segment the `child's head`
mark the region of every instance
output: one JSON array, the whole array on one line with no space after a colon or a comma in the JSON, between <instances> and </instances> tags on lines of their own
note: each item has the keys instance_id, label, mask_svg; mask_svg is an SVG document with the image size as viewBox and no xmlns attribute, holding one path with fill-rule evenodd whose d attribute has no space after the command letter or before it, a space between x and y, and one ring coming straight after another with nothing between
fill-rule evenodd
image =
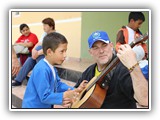
<instances>
[{"instance_id":1,"label":"child's head","mask_svg":"<svg viewBox=\"0 0 160 120\"><path fill-rule=\"evenodd\" d=\"M20 25L19 30L20 28L20 33L25 36L28 36L30 32L29 26L26 24L24 23Z\"/></svg>"},{"instance_id":2,"label":"child's head","mask_svg":"<svg viewBox=\"0 0 160 120\"><path fill-rule=\"evenodd\" d=\"M46 19L42 20L44 31L48 33L49 31L54 30L55 30L55 23L54 19L50 18L44 18Z\"/></svg>"},{"instance_id":3,"label":"child's head","mask_svg":"<svg viewBox=\"0 0 160 120\"><path fill-rule=\"evenodd\" d=\"M128 19L128 21L130 25L131 28L135 30L139 29L144 21L145 21L145 17L143 13L141 12L130 12Z\"/></svg>"},{"instance_id":4,"label":"child's head","mask_svg":"<svg viewBox=\"0 0 160 120\"><path fill-rule=\"evenodd\" d=\"M141 12L130 12L128 20L129 23L132 18L134 21L141 20L144 22L145 20L144 14Z\"/></svg>"},{"instance_id":5,"label":"child's head","mask_svg":"<svg viewBox=\"0 0 160 120\"><path fill-rule=\"evenodd\" d=\"M42 45L44 54L47 58L48 59L52 60L49 62L52 62L52 64L63 64L61 63L65 60L66 56L67 46L68 43L66 38L62 34L55 32L53 32L48 34L44 37Z\"/></svg>"}]
</instances>

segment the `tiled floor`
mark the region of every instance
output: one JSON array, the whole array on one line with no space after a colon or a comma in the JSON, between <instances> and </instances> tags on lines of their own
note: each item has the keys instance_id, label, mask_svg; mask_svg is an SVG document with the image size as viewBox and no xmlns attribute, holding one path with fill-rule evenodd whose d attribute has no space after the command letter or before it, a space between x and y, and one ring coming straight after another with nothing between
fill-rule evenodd
<instances>
[{"instance_id":1,"label":"tiled floor","mask_svg":"<svg viewBox=\"0 0 160 120\"><path fill-rule=\"evenodd\" d=\"M24 94L26 87L25 85L20 85L22 86L13 87L12 90L12 94L16 95L17 96L21 99L23 99Z\"/></svg>"}]
</instances>

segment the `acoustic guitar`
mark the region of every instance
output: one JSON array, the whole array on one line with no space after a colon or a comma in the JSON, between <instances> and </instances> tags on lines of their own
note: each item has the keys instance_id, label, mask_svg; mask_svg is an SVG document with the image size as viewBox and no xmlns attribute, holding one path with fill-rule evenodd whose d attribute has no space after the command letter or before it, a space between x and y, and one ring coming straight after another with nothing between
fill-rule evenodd
<instances>
[{"instance_id":1,"label":"acoustic guitar","mask_svg":"<svg viewBox=\"0 0 160 120\"><path fill-rule=\"evenodd\" d=\"M120 61L118 57L116 57L109 63L108 63L107 67L104 69L98 77L93 77L88 83L85 89L81 92L77 98L73 103L71 106L71 108L100 108L102 105L106 96L107 92L107 91L109 87L108 84L104 89L103 84L104 78L119 62ZM141 35L131 43L130 44L131 48L132 48L136 45L145 41L148 39L148 34L143 34L145 35Z\"/></svg>"}]
</instances>

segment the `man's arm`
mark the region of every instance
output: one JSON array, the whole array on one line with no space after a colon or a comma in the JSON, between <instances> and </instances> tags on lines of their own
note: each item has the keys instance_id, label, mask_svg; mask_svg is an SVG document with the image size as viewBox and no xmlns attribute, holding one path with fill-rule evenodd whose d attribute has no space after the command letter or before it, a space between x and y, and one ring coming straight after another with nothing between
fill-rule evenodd
<instances>
[{"instance_id":1,"label":"man's arm","mask_svg":"<svg viewBox=\"0 0 160 120\"><path fill-rule=\"evenodd\" d=\"M32 58L35 59L39 56L42 55L43 55L43 49L39 50L37 50L35 49L39 46L42 46L42 42L38 42L32 50Z\"/></svg>"},{"instance_id":2,"label":"man's arm","mask_svg":"<svg viewBox=\"0 0 160 120\"><path fill-rule=\"evenodd\" d=\"M134 97L140 105L144 106L148 106L148 81L147 81L142 73L140 68L138 64L137 63L136 56L132 49L131 48L128 44L124 44L126 45L121 45L119 50L118 51L117 55L122 63L130 70L130 73L132 80L134 92Z\"/></svg>"},{"instance_id":3,"label":"man's arm","mask_svg":"<svg viewBox=\"0 0 160 120\"><path fill-rule=\"evenodd\" d=\"M39 41L34 47L32 50L32 58L35 59L39 56L44 54L43 51L43 49L39 50L37 50L35 49L39 46L43 46L42 45L43 38L48 34L45 32L44 32L41 37Z\"/></svg>"}]
</instances>

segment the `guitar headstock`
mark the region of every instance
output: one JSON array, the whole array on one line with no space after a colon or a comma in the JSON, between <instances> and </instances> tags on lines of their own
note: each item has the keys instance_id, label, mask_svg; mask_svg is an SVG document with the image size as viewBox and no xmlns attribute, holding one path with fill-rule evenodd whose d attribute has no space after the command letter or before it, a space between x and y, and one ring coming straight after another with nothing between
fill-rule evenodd
<instances>
[{"instance_id":1,"label":"guitar headstock","mask_svg":"<svg viewBox=\"0 0 160 120\"><path fill-rule=\"evenodd\" d=\"M147 40L148 38L148 33L143 34L145 35L140 35L138 38L133 41L135 45L136 44L141 43Z\"/></svg>"},{"instance_id":2,"label":"guitar headstock","mask_svg":"<svg viewBox=\"0 0 160 120\"><path fill-rule=\"evenodd\" d=\"M145 35L141 35L133 41L130 45L132 47L133 47L137 44L145 42L147 39L148 41L148 33L143 34Z\"/></svg>"}]
</instances>

